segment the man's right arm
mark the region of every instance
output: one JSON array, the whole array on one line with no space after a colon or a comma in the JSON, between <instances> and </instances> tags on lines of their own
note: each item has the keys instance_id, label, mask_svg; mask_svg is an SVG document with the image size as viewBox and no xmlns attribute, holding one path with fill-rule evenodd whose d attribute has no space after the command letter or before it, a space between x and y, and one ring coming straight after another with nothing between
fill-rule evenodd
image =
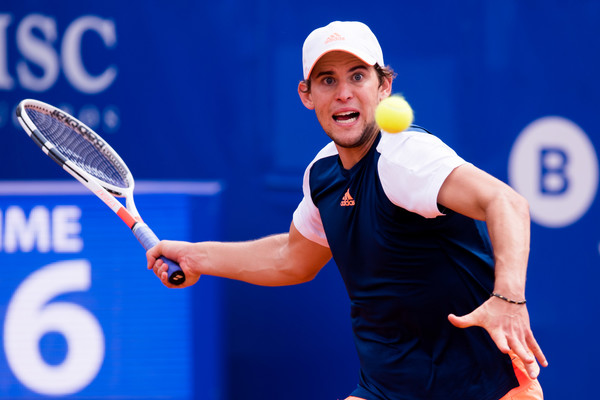
<instances>
[{"instance_id":1,"label":"man's right arm","mask_svg":"<svg viewBox=\"0 0 600 400\"><path fill-rule=\"evenodd\" d=\"M330 249L320 245L304 237L292 222L289 233L274 235L247 242L202 242L198 243L162 241L147 252L148 269L153 269L155 273L167 287L178 288L193 285L203 274L233 279L264 286L281 286L298 284L312 280L331 257ZM178 263L186 276L186 282L180 286L172 286L167 279L166 267L158 257L164 256Z\"/></svg>"}]
</instances>

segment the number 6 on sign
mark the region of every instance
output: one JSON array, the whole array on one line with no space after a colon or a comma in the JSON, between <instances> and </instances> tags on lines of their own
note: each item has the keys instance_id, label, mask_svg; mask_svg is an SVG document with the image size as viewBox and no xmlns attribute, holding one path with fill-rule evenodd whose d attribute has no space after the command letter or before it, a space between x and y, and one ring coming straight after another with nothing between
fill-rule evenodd
<instances>
[{"instance_id":1,"label":"number 6 on sign","mask_svg":"<svg viewBox=\"0 0 600 400\"><path fill-rule=\"evenodd\" d=\"M102 329L98 321L89 311L77 304L65 302L49 302L54 298L62 294L77 291L87 291L91 285L91 264L86 260L72 260L50 264L33 273L17 288L7 308L4 329L4 345L7 361L15 376L28 388L41 394L58 396L76 393L88 385L98 374L104 358L105 341ZM48 332L59 332L66 339L68 351L65 359L60 365L48 365L40 354L39 341Z\"/></svg>"},{"instance_id":2,"label":"number 6 on sign","mask_svg":"<svg viewBox=\"0 0 600 400\"><path fill-rule=\"evenodd\" d=\"M19 121L24 130L41 149L64 169L94 193L122 219L133 232L138 240L147 251L160 241L153 232L141 219L133 201L134 179L127 166L116 152L97 134L84 124L60 109L36 100L23 100L18 106L16 112ZM185 280L185 276L179 265L165 257L161 257L168 267L168 279L172 285L181 285ZM115 197L126 197L125 208Z\"/></svg>"}]
</instances>

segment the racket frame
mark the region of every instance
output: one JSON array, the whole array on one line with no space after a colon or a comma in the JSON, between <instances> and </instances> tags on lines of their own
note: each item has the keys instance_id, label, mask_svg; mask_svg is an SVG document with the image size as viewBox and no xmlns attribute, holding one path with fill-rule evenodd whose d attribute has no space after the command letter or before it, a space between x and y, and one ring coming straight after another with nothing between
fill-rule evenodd
<instances>
[{"instance_id":1,"label":"racket frame","mask_svg":"<svg viewBox=\"0 0 600 400\"><path fill-rule=\"evenodd\" d=\"M16 113L18 121L28 135L38 146L46 154L105 203L132 231L145 248L152 247L153 243L158 240L154 234L141 218L134 202L133 193L135 184L132 174L125 163L114 149L100 136L85 124L61 109L40 101L32 99L24 99L17 106ZM65 157L39 130L26 112L26 108L32 108L39 112L48 114L73 128L87 140L96 144L105 155L116 160L120 165L124 174L124 179L128 187L124 188L103 181L93 176ZM169 272L169 281L174 284L181 284L185 279L183 273L179 274L171 280L171 272ZM117 198L125 198L125 207ZM169 260L168 261L173 264L180 270L177 264Z\"/></svg>"},{"instance_id":2,"label":"racket frame","mask_svg":"<svg viewBox=\"0 0 600 400\"><path fill-rule=\"evenodd\" d=\"M124 162L115 150L102 138L86 125L62 110L48 104L32 99L25 99L19 103L16 111L19 122L26 132L41 149L46 154L99 198L112 210L132 229L137 222L143 222L133 200L134 178ZM40 132L27 113L24 108L32 108L40 112L54 116L79 132L88 141L99 143L104 153L116 159L124 169L125 174L124 178L128 185L127 189L119 187L100 180L86 172L76 164L64 157L46 137ZM126 198L125 207L116 197Z\"/></svg>"}]
</instances>

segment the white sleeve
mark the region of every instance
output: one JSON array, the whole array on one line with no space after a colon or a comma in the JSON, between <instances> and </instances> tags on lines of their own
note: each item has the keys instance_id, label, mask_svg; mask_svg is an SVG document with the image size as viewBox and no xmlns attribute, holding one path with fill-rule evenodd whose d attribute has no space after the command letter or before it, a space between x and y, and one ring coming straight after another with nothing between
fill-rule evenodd
<instances>
[{"instance_id":1,"label":"white sleeve","mask_svg":"<svg viewBox=\"0 0 600 400\"><path fill-rule=\"evenodd\" d=\"M319 211L310 198L305 196L298 206L293 215L293 223L296 228L304 237L325 247L329 247L324 231Z\"/></svg>"},{"instance_id":2,"label":"white sleeve","mask_svg":"<svg viewBox=\"0 0 600 400\"><path fill-rule=\"evenodd\" d=\"M293 222L295 227L304 237L325 247L329 247L326 237L319 210L313 202L310 190L310 171L313 164L322 157L328 156L337 153L332 142L329 145L322 149L319 153L307 168L304 174L303 185L303 193L304 197L293 214Z\"/></svg>"},{"instance_id":3,"label":"white sleeve","mask_svg":"<svg viewBox=\"0 0 600 400\"><path fill-rule=\"evenodd\" d=\"M432 218L443 215L438 209L437 200L440 188L447 177L454 169L466 162L436 136L421 132L410 131L397 134L384 134L378 146L378 150L381 154L378 165L379 174L384 191L392 203L407 210L421 215L427 218Z\"/></svg>"}]
</instances>

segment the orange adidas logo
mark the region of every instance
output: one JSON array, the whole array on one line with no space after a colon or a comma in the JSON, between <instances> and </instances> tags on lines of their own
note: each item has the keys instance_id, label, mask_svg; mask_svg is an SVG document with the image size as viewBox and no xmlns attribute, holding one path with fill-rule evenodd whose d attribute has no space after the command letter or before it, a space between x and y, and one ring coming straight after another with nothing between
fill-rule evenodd
<instances>
[{"instance_id":1,"label":"orange adidas logo","mask_svg":"<svg viewBox=\"0 0 600 400\"><path fill-rule=\"evenodd\" d=\"M340 203L341 206L353 206L355 205L355 201L350 194L348 189L346 193L344 195L341 202Z\"/></svg>"},{"instance_id":2,"label":"orange adidas logo","mask_svg":"<svg viewBox=\"0 0 600 400\"><path fill-rule=\"evenodd\" d=\"M341 40L345 40L345 38L341 35L339 33L335 33L331 35L326 39L325 44L327 44L331 42Z\"/></svg>"}]
</instances>

